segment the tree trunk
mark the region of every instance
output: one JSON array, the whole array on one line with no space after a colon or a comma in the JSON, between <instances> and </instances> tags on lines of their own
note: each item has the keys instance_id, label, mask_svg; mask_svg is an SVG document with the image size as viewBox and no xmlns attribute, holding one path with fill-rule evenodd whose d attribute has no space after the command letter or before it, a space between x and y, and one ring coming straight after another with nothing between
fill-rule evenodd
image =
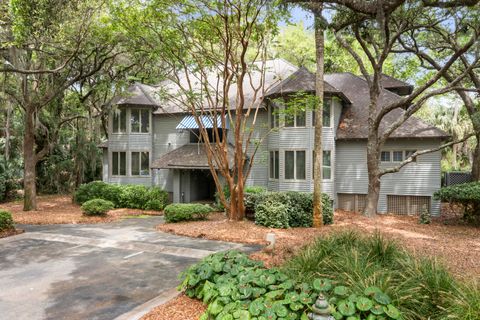
<instances>
[{"instance_id":1,"label":"tree trunk","mask_svg":"<svg viewBox=\"0 0 480 320\"><path fill-rule=\"evenodd\" d=\"M5 160L8 162L10 158L10 142L11 132L10 134L11 119L12 107L10 101L8 101L8 99L5 100L6 104L6 113L5 134L5 149L4 147L5 155Z\"/></svg>"},{"instance_id":2,"label":"tree trunk","mask_svg":"<svg viewBox=\"0 0 480 320\"><path fill-rule=\"evenodd\" d=\"M322 201L322 168L323 152L322 145L323 111L324 77L324 31L322 23L322 5L320 4L312 7L315 21L315 38L316 60L316 78L315 85L317 105L315 116L314 141L314 177L313 206L313 227L317 228L323 226Z\"/></svg>"},{"instance_id":3,"label":"tree trunk","mask_svg":"<svg viewBox=\"0 0 480 320\"><path fill-rule=\"evenodd\" d=\"M364 213L365 216L370 217L374 217L377 213L377 209L379 197L380 189L380 178L379 157L379 153L378 143L376 138L370 137L367 143L367 158L368 180L368 193L366 203L366 207Z\"/></svg>"},{"instance_id":4,"label":"tree trunk","mask_svg":"<svg viewBox=\"0 0 480 320\"><path fill-rule=\"evenodd\" d=\"M476 141L476 146L473 153L472 170L472 180L475 181L480 181L480 132L478 131L477 130Z\"/></svg>"},{"instance_id":5,"label":"tree trunk","mask_svg":"<svg viewBox=\"0 0 480 320\"><path fill-rule=\"evenodd\" d=\"M229 218L233 221L242 221L245 215L244 196L244 188L242 184L236 184L232 189L231 187L230 195Z\"/></svg>"},{"instance_id":6,"label":"tree trunk","mask_svg":"<svg viewBox=\"0 0 480 320\"><path fill-rule=\"evenodd\" d=\"M37 163L35 147L35 116L33 108L30 106L26 106L25 117L24 142L23 144L24 162L24 211L37 210L36 191L36 163Z\"/></svg>"}]
</instances>

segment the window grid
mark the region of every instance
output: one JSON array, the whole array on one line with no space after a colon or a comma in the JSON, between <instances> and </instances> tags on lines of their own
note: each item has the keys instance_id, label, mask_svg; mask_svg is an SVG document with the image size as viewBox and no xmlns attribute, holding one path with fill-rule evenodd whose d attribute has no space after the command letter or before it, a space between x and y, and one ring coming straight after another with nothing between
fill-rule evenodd
<instances>
[{"instance_id":1,"label":"window grid","mask_svg":"<svg viewBox=\"0 0 480 320\"><path fill-rule=\"evenodd\" d=\"M295 151L285 151L284 156L285 154L284 173L284 178L287 180L306 180L306 150L297 150Z\"/></svg>"},{"instance_id":2,"label":"window grid","mask_svg":"<svg viewBox=\"0 0 480 320\"><path fill-rule=\"evenodd\" d=\"M115 176L126 176L126 152L112 152L112 175Z\"/></svg>"},{"instance_id":3,"label":"window grid","mask_svg":"<svg viewBox=\"0 0 480 320\"><path fill-rule=\"evenodd\" d=\"M118 109L113 111L112 130L113 133L126 133L126 110L127 109L123 108L122 109Z\"/></svg>"},{"instance_id":4,"label":"window grid","mask_svg":"<svg viewBox=\"0 0 480 320\"><path fill-rule=\"evenodd\" d=\"M131 133L147 133L149 132L150 120L150 113L148 109L131 109L130 119Z\"/></svg>"},{"instance_id":5,"label":"window grid","mask_svg":"<svg viewBox=\"0 0 480 320\"><path fill-rule=\"evenodd\" d=\"M279 179L279 151L270 151L270 176L269 174L270 179Z\"/></svg>"}]
</instances>

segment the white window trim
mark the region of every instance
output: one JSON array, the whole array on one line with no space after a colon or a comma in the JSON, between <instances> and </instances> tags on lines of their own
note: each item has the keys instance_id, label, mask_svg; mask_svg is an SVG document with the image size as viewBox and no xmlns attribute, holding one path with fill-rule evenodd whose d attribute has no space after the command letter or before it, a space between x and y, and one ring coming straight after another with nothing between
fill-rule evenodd
<instances>
[{"instance_id":1,"label":"white window trim","mask_svg":"<svg viewBox=\"0 0 480 320\"><path fill-rule=\"evenodd\" d=\"M274 181L279 181L280 179L280 171L281 173L280 166L280 151L278 150L269 150L268 161L268 174L269 180ZM279 169L278 174L278 178L273 177L273 179L270 175L271 171L271 153L276 153L274 152L278 152L278 163L279 164L275 163L275 154L274 157L274 166L273 168L274 172L274 176L275 174L275 165L277 164Z\"/></svg>"},{"instance_id":2,"label":"white window trim","mask_svg":"<svg viewBox=\"0 0 480 320\"><path fill-rule=\"evenodd\" d=\"M109 172L111 177L127 177L129 173L128 170L128 160L129 162L128 156L128 152L124 150L111 150L109 156ZM125 162L125 175L123 175L113 174L113 153L122 153L120 152L124 152L126 161ZM120 164L120 158L119 160L119 166Z\"/></svg>"},{"instance_id":3,"label":"white window trim","mask_svg":"<svg viewBox=\"0 0 480 320\"><path fill-rule=\"evenodd\" d=\"M152 113L150 109L148 108L129 108L127 115L128 123L128 133L134 135L147 135L151 134L152 126ZM142 112L140 111L146 110L148 111L149 117L149 124L148 131L146 132L140 132L142 131L137 132L133 132L132 129L132 118L131 120L132 114L131 110L139 110L139 119L140 127L139 127L141 130L141 126Z\"/></svg>"},{"instance_id":4,"label":"white window trim","mask_svg":"<svg viewBox=\"0 0 480 320\"><path fill-rule=\"evenodd\" d=\"M333 173L332 154L332 150L322 150L322 181L332 181L333 179ZM323 152L325 151L329 151L330 153L330 177L329 179L325 179L323 175L323 169L324 165L323 158ZM312 171L313 173L313 170Z\"/></svg>"},{"instance_id":5,"label":"white window trim","mask_svg":"<svg viewBox=\"0 0 480 320\"><path fill-rule=\"evenodd\" d=\"M283 159L284 157L283 166L283 179L284 181L293 182L303 182L307 180L307 150L305 149L287 149L283 150ZM286 157L286 152L290 152L290 151L294 152L294 177L295 178L291 179L285 177ZM299 151L304 151L305 153L305 178L303 179L298 179L297 176L297 152Z\"/></svg>"},{"instance_id":6,"label":"white window trim","mask_svg":"<svg viewBox=\"0 0 480 320\"><path fill-rule=\"evenodd\" d=\"M149 150L130 150L130 159L129 157L130 165L129 176L132 177L151 177L151 171L152 171L150 166L151 164L151 154ZM143 153L141 152L146 152L148 153L149 161L149 174L147 175L140 175L142 174L137 175L133 175L132 172L132 153L135 153L133 152ZM140 155L139 163L140 167L139 168L139 173L141 170L141 157Z\"/></svg>"},{"instance_id":7,"label":"white window trim","mask_svg":"<svg viewBox=\"0 0 480 320\"><path fill-rule=\"evenodd\" d=\"M416 152L419 150L407 149L403 149L395 148L393 149L381 150L380 153L379 159L381 163L392 163L399 164L406 160L407 158L407 151L412 151ZM395 161L393 155L394 152L398 152L397 151L402 152L403 161ZM390 161L383 161L381 158L381 154L382 152L386 152L390 153ZM417 163L418 161L418 155L416 159L417 160L410 162L413 163Z\"/></svg>"},{"instance_id":8,"label":"white window trim","mask_svg":"<svg viewBox=\"0 0 480 320\"><path fill-rule=\"evenodd\" d=\"M127 135L129 132L129 123L128 125L129 119L129 110L130 109L122 107L124 108L117 108L120 110L125 110L125 116L126 120L125 127L125 132L114 132L114 117L115 111L113 110L111 114L111 116L112 114L110 123L111 127L111 131L110 129L111 134L120 136L123 135Z\"/></svg>"},{"instance_id":9,"label":"white window trim","mask_svg":"<svg viewBox=\"0 0 480 320\"><path fill-rule=\"evenodd\" d=\"M283 121L284 121L282 129L290 129L303 128L307 128L307 110L302 111L305 113L305 124L302 126L297 126L296 119L297 121L296 114L297 116L297 111L294 112L292 116L293 116L293 126L287 126L286 123L287 123L285 118L285 114L284 113Z\"/></svg>"}]
</instances>

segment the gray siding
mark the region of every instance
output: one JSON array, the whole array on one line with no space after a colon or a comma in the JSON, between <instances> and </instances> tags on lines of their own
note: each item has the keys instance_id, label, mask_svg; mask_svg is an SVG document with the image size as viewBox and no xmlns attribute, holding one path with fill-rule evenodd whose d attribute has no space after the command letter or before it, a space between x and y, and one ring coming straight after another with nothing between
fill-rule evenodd
<instances>
[{"instance_id":1,"label":"gray siding","mask_svg":"<svg viewBox=\"0 0 480 320\"><path fill-rule=\"evenodd\" d=\"M432 196L434 192L440 188L441 184L441 170L440 166L441 152L435 152L428 154L419 156L416 163L409 164L400 170L400 172L386 175L381 178L381 189L378 207L379 212L387 212L387 195L399 195ZM336 161L336 193L353 193L366 194L368 190L368 180L366 158L366 141L337 141L337 146L336 153L338 161ZM439 145L440 141L433 139L419 140L401 140L389 141L382 150L419 150L428 149ZM432 214L440 214L440 202L432 199ZM385 168L394 165L394 163L382 163L381 167Z\"/></svg>"}]
</instances>

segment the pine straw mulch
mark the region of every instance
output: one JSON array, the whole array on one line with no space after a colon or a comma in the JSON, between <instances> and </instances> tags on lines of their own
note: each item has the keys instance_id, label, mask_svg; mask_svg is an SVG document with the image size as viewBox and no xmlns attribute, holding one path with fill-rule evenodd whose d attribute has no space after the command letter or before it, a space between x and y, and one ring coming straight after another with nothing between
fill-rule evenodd
<instances>
[{"instance_id":1,"label":"pine straw mulch","mask_svg":"<svg viewBox=\"0 0 480 320\"><path fill-rule=\"evenodd\" d=\"M212 214L207 221L200 221L158 225L157 230L192 237L252 244L266 244L265 239L267 233L272 232L276 234L276 247L273 253L264 250L252 254L251 258L263 260L268 267L279 265L292 256L302 247L314 240L318 236L341 230L355 230L360 232L374 233L378 231L388 238L395 239L414 253L420 256L429 256L442 260L451 271L458 277L471 277L480 278L480 228L462 224L454 212L449 212L439 218L434 218L430 225L419 225L417 216L379 215L374 218L368 218L356 213L337 210L335 214L335 223L329 226L325 226L319 229L309 228L275 229L258 226L250 221L233 222L226 219L224 215L220 213Z\"/></svg>"},{"instance_id":2,"label":"pine straw mulch","mask_svg":"<svg viewBox=\"0 0 480 320\"><path fill-rule=\"evenodd\" d=\"M153 309L147 314L140 319L142 320L196 320L206 311L206 307L201 301L194 299L189 298L183 294L182 294L177 297L164 304L160 305Z\"/></svg>"},{"instance_id":3,"label":"pine straw mulch","mask_svg":"<svg viewBox=\"0 0 480 320\"><path fill-rule=\"evenodd\" d=\"M0 238L5 238L11 236L17 235L22 233L25 231L21 229L11 229L9 230L0 231Z\"/></svg>"},{"instance_id":4,"label":"pine straw mulch","mask_svg":"<svg viewBox=\"0 0 480 320\"><path fill-rule=\"evenodd\" d=\"M84 216L79 205L73 203L71 196L65 195L46 195L37 197L37 210L27 212L23 211L23 201L17 201L4 203L0 204L0 208L11 212L14 222L18 224L81 224L104 223L117 221L127 216L154 215L161 215L161 212L151 211L146 211L134 209L119 209L111 210L106 216L98 217L94 217Z\"/></svg>"}]
</instances>

